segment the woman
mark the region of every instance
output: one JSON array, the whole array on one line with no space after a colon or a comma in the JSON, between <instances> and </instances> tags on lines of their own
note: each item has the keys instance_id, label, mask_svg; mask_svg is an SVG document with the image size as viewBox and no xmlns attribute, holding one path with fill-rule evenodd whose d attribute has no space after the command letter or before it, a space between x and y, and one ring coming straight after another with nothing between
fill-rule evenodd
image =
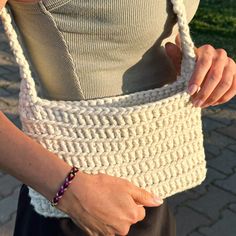
<instances>
[{"instance_id":1,"label":"woman","mask_svg":"<svg viewBox=\"0 0 236 236\"><path fill-rule=\"evenodd\" d=\"M164 51L162 46L165 41L173 41L173 37L177 32L173 27L176 22L170 1L150 1L150 3L124 0L112 2L102 1L97 2L72 0L68 1L53 0L37 1L8 0L15 21L19 29L30 60L40 81L42 96L53 99L73 100L109 96L157 87L174 80L179 72L179 66L181 58L181 52L177 37L176 44L167 43ZM14 236L25 235L85 235L85 231L91 235L167 235L175 235L175 225L173 217L165 203L160 199L122 179L103 174L91 175L79 171L67 192L60 201L58 208L68 214L72 219L45 218L34 211L30 204L26 185L22 186L19 198L15 231ZM52 199L60 184L70 170L70 166L25 135L12 124L1 114L0 134L1 150L0 164L1 168L35 189L48 199ZM222 49L215 49L208 44L195 50L198 58L195 70L189 84L189 92L192 96L194 105L204 107L226 102L235 95L236 87L236 64ZM193 16L200 1L186 1L189 21ZM161 82L158 77L166 79ZM7 1L1 1L2 6ZM114 194L118 189L120 194Z\"/></svg>"}]
</instances>

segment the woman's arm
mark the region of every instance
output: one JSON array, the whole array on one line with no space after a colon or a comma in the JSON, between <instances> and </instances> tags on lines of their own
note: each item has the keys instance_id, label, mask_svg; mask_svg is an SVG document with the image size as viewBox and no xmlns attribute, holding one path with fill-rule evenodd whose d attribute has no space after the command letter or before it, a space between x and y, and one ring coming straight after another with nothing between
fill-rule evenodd
<instances>
[{"instance_id":1,"label":"woman's arm","mask_svg":"<svg viewBox=\"0 0 236 236\"><path fill-rule=\"evenodd\" d=\"M1 111L0 114L0 169L6 172L15 177L24 183L30 186L42 194L48 199L52 199L66 175L70 170L70 166L51 152L50 152L41 145L26 135L13 124L7 118ZM81 175L81 172L77 173Z\"/></svg>"},{"instance_id":2,"label":"woman's arm","mask_svg":"<svg viewBox=\"0 0 236 236\"><path fill-rule=\"evenodd\" d=\"M43 195L48 199L52 199L61 183L64 179L67 173L69 172L71 167L67 163L60 159L54 154L46 149L41 145L26 135L7 119L7 118L0 110L0 169L15 177L24 183L30 186ZM0 0L0 10L4 7L7 1L8 0ZM78 175L82 175L84 173L79 172Z\"/></svg>"},{"instance_id":3,"label":"woman's arm","mask_svg":"<svg viewBox=\"0 0 236 236\"><path fill-rule=\"evenodd\" d=\"M61 183L64 179L66 175L70 170L70 166L51 152L46 149L35 141L31 139L27 136L12 123L8 120L6 116L0 111L0 169L15 177L24 183L30 186L43 195L48 199L52 199ZM0 10L4 7L7 1L8 0L0 0ZM80 175L83 173L77 173Z\"/></svg>"}]
</instances>

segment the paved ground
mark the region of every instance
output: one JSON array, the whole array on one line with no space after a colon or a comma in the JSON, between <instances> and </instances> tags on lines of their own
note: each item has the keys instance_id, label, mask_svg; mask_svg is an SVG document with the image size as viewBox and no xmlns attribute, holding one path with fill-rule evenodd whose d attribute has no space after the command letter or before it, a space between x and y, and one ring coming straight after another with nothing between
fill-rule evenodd
<instances>
[{"instance_id":1,"label":"paved ground","mask_svg":"<svg viewBox=\"0 0 236 236\"><path fill-rule=\"evenodd\" d=\"M236 98L225 105L214 108L204 109L204 118L203 122L204 128L206 157L208 162L208 176L205 182L199 187L177 195L169 200L177 219L178 236L232 236L236 235ZM20 124L17 114L17 104L19 89L19 79L18 70L10 53L5 37L0 27L0 109L20 128ZM20 183L16 180L8 175L0 173L0 236L11 236L14 226L16 206Z\"/></svg>"}]
</instances>

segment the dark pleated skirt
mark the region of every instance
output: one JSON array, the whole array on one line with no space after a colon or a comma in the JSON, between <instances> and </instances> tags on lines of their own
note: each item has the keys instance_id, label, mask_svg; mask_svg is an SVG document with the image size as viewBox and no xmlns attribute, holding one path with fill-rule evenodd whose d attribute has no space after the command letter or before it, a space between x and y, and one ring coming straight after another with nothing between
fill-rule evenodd
<instances>
[{"instance_id":1,"label":"dark pleated skirt","mask_svg":"<svg viewBox=\"0 0 236 236\"><path fill-rule=\"evenodd\" d=\"M18 202L17 213L15 227L14 232L14 236L88 236L85 232L73 223L73 221L69 218L57 218L45 217L35 212L33 207L30 203L30 198L28 195L28 190L27 186L23 184L20 191ZM176 230L175 219L166 202L162 206L158 207L145 207L146 211L146 215L144 219L140 221L135 224L131 225L130 230L128 236L176 236Z\"/></svg>"}]
</instances>

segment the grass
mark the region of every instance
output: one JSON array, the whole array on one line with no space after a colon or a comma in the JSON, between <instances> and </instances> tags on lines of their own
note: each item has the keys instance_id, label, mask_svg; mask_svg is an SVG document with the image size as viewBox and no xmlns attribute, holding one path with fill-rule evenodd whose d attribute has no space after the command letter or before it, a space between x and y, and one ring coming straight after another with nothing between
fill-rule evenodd
<instances>
[{"instance_id":1,"label":"grass","mask_svg":"<svg viewBox=\"0 0 236 236\"><path fill-rule=\"evenodd\" d=\"M191 33L196 45L199 46L208 43L212 45L216 48L225 48L228 54L236 60L236 0L201 0L199 8L196 15L191 23Z\"/></svg>"}]
</instances>

